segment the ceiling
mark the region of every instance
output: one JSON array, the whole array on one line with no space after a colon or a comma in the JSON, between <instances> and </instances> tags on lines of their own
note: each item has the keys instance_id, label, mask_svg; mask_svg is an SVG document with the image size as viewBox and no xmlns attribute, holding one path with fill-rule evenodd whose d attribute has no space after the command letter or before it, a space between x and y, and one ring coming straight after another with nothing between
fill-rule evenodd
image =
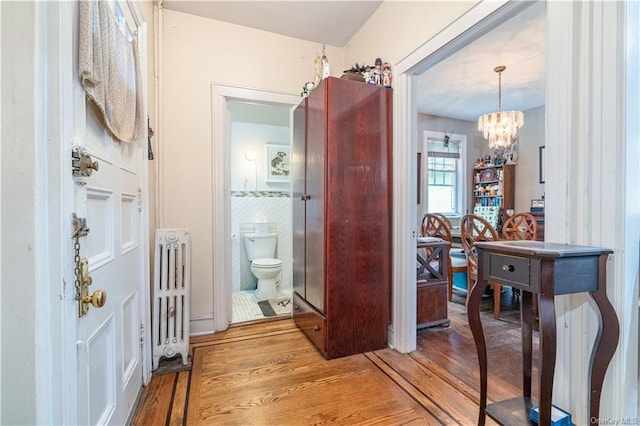
<instances>
[{"instance_id":1,"label":"ceiling","mask_svg":"<svg viewBox=\"0 0 640 426\"><path fill-rule=\"evenodd\" d=\"M296 38L339 47L343 47L351 39L382 3L382 1L275 1L202 1L180 0L164 0L162 4L164 8L249 27Z\"/></svg>"},{"instance_id":2,"label":"ceiling","mask_svg":"<svg viewBox=\"0 0 640 426\"><path fill-rule=\"evenodd\" d=\"M498 110L498 75L493 69L500 64L507 67L502 74L502 110L525 110L544 105L545 101L545 2L538 0L517 15L431 68L418 77L418 93L417 108L419 112L441 116L475 121L479 116Z\"/></svg>"},{"instance_id":3,"label":"ceiling","mask_svg":"<svg viewBox=\"0 0 640 426\"><path fill-rule=\"evenodd\" d=\"M507 67L502 76L502 110L525 110L544 105L544 94L545 1L535 1L522 12L446 59L432 67L418 77L418 91L417 108L419 112L458 119L475 121L480 115L498 110L498 75L492 70L500 64ZM349 41L382 3L377 1L211 1L166 0L162 2L164 8L254 28L306 40L342 47Z\"/></svg>"}]
</instances>

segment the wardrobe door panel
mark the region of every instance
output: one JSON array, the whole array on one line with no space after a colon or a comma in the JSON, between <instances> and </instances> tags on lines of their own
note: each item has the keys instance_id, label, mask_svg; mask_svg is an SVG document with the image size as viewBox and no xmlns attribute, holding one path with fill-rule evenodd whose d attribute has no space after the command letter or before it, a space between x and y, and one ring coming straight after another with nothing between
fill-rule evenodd
<instances>
[{"instance_id":1,"label":"wardrobe door panel","mask_svg":"<svg viewBox=\"0 0 640 426\"><path fill-rule=\"evenodd\" d=\"M325 86L320 85L308 98L307 121L306 170L306 190L308 197L306 204L306 300L323 314L325 310L325 254L324 250L325 234L324 224L325 220L324 202L325 194L325 144L326 136L325 127L326 123L325 108Z\"/></svg>"},{"instance_id":2,"label":"wardrobe door panel","mask_svg":"<svg viewBox=\"0 0 640 426\"><path fill-rule=\"evenodd\" d=\"M306 298L305 283L305 204L304 197L306 193L305 182L305 168L306 124L306 100L303 100L294 111L293 124L292 157L291 165L292 169L292 211L293 257L293 269L292 273L293 291L297 292L302 298Z\"/></svg>"},{"instance_id":3,"label":"wardrobe door panel","mask_svg":"<svg viewBox=\"0 0 640 426\"><path fill-rule=\"evenodd\" d=\"M328 341L337 356L386 347L389 314L390 252L390 215L389 196L386 92L382 89L343 80L331 80L327 111L327 166L326 227L327 261L326 270Z\"/></svg>"}]
</instances>

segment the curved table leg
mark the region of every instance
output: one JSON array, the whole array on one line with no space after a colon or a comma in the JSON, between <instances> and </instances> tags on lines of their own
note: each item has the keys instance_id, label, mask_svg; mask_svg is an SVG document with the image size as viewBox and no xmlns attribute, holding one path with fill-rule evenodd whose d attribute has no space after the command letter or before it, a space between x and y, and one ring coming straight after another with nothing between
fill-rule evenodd
<instances>
[{"instance_id":1,"label":"curved table leg","mask_svg":"<svg viewBox=\"0 0 640 426\"><path fill-rule=\"evenodd\" d=\"M532 324L533 320L532 309L532 298L537 297L537 295L523 290L521 298L521 327L522 345L523 379L523 396L531 399L532 375Z\"/></svg>"},{"instance_id":2,"label":"curved table leg","mask_svg":"<svg viewBox=\"0 0 640 426\"><path fill-rule=\"evenodd\" d=\"M606 372L610 362L616 350L619 337L619 324L615 311L608 298L606 292L606 265L607 255L602 255L599 259L598 284L598 290L590 293L598 309L598 318L599 326L592 351L589 370L590 372L589 383L590 395L590 410L589 415L590 423L596 424L599 417L599 410L601 391Z\"/></svg>"},{"instance_id":3,"label":"curved table leg","mask_svg":"<svg viewBox=\"0 0 640 426\"><path fill-rule=\"evenodd\" d=\"M539 425L547 425L551 424L551 414L553 383L556 357L556 320L554 298L553 293L542 293L539 299L539 329L540 359L545 361L540 363L539 372Z\"/></svg>"},{"instance_id":4,"label":"curved table leg","mask_svg":"<svg viewBox=\"0 0 640 426\"><path fill-rule=\"evenodd\" d=\"M468 319L470 329L472 333L478 354L480 374L480 390L479 411L478 426L484 426L486 415L485 413L487 397L487 358L486 347L482 325L480 319L480 304L481 298L487 286L487 282L478 278L470 291L467 307ZM478 276L480 276L481 271L478 269ZM481 258L478 263L481 264Z\"/></svg>"}]
</instances>

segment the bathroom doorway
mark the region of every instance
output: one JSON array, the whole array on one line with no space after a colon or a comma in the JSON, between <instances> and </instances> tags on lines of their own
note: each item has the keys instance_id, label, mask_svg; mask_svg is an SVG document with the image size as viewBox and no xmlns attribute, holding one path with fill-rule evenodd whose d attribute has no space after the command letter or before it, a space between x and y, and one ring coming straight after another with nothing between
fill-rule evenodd
<instances>
[{"instance_id":1,"label":"bathroom doorway","mask_svg":"<svg viewBox=\"0 0 640 426\"><path fill-rule=\"evenodd\" d=\"M226 171L223 176L214 175L214 205L213 234L224 238L214 238L214 321L215 331L225 330L231 323L262 320L283 315L291 316L292 276L292 248L290 158L292 110L300 101L300 96L213 85L214 110L214 164ZM256 265L247 251L247 241L256 242L256 238L245 238L257 233L261 239L267 234L274 236L275 249L268 254L261 254L262 259L268 259L268 266ZM273 273L264 279L265 269ZM256 294L258 288L264 289Z\"/></svg>"},{"instance_id":2,"label":"bathroom doorway","mask_svg":"<svg viewBox=\"0 0 640 426\"><path fill-rule=\"evenodd\" d=\"M232 279L232 323L251 321L281 315L291 314L292 281L292 242L290 174L290 148L291 131L289 106L231 100L228 104L230 120L229 136L230 156L231 251ZM258 268L253 258L270 259L271 265ZM256 256L250 253L256 249Z\"/></svg>"}]
</instances>

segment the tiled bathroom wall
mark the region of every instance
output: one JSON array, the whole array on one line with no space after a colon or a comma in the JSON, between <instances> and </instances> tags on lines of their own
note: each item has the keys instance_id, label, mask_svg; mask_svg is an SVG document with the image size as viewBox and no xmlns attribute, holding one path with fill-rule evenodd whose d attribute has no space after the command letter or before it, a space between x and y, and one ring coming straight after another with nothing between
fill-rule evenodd
<instances>
[{"instance_id":1,"label":"tiled bathroom wall","mask_svg":"<svg viewBox=\"0 0 640 426\"><path fill-rule=\"evenodd\" d=\"M253 232L252 223L265 222L269 224L269 232L278 232L277 256L282 262L282 281L279 288L280 292L292 289L292 233L291 210L291 199L289 191L232 191L231 196L232 273L232 292L255 289L257 281L250 270L250 265L246 255L242 234L246 232Z\"/></svg>"}]
</instances>

